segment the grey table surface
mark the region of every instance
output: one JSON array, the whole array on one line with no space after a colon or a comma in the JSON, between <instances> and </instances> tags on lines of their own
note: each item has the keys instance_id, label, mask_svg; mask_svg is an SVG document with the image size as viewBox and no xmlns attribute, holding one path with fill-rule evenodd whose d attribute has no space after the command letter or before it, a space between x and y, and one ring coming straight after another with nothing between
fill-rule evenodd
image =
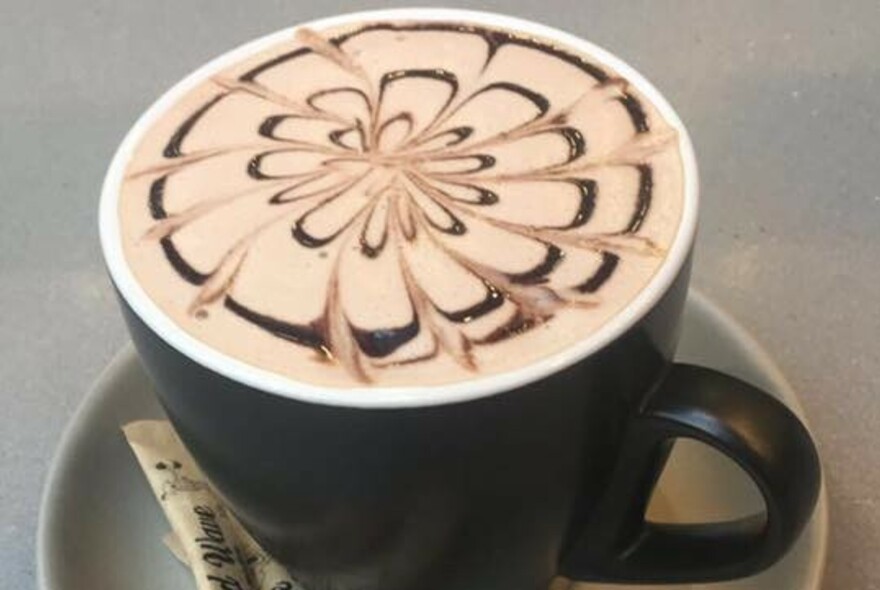
<instances>
[{"instance_id":1,"label":"grey table surface","mask_svg":"<svg viewBox=\"0 0 880 590\"><path fill-rule=\"evenodd\" d=\"M801 396L821 447L831 501L831 543L825 588L880 589L880 397L880 158L880 4L877 0L709 1L522 0L448 4L512 13L564 28L613 50L648 75L677 108L692 132L702 170L703 208L694 283L738 318L771 350ZM98 192L104 170L119 140L141 110L173 82L205 60L250 38L306 19L358 9L389 6L378 2L226 1L209 0L22 2L0 2L0 367L2 407L0 414L0 561L4 588L30 588L35 586L34 542L40 493L47 467L64 425L98 373L127 338L99 254L95 220Z\"/></svg>"}]
</instances>

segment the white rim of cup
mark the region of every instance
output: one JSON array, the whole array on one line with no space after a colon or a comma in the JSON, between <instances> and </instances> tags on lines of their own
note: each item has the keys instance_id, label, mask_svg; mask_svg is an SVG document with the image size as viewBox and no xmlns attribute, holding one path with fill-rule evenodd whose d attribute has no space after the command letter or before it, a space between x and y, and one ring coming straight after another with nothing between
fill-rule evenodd
<instances>
[{"instance_id":1,"label":"white rim of cup","mask_svg":"<svg viewBox=\"0 0 880 590\"><path fill-rule=\"evenodd\" d=\"M698 172L691 140L679 116L655 87L633 68L611 53L581 38L554 28L517 18L488 12L437 8L405 8L351 13L299 24L251 41L216 58L192 72L166 92L145 111L126 135L116 152L105 177L100 201L99 224L101 245L111 278L123 298L138 317L166 343L190 359L223 376L259 390L297 400L326 405L365 408L393 408L422 407L463 402L512 390L560 371L602 349L624 333L646 315L669 288L687 259L696 234L698 202ZM453 21L500 27L549 39L583 52L611 68L633 84L654 106L668 123L678 131L684 170L684 203L676 237L663 263L644 289L623 309L589 336L559 352L514 370L454 383L426 386L375 386L346 388L323 386L297 380L249 364L218 351L187 333L162 312L136 280L124 257L118 215L118 197L126 166L134 149L150 125L182 96L212 74L252 54L292 37L292 32L304 26L319 30L357 22L378 20L408 20Z\"/></svg>"}]
</instances>

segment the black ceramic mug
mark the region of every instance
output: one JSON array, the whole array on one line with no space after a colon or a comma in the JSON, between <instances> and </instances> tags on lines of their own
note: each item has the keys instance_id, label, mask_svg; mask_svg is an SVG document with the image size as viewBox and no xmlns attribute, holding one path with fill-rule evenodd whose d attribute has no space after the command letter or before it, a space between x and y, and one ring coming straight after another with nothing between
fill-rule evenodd
<instances>
[{"instance_id":1,"label":"black ceramic mug","mask_svg":"<svg viewBox=\"0 0 880 590\"><path fill-rule=\"evenodd\" d=\"M207 476L255 538L311 590L540 590L558 573L580 580L653 583L725 580L750 575L774 563L788 550L811 515L820 485L819 461L807 430L783 404L753 386L713 370L672 363L687 288L697 214L697 171L687 132L667 102L643 77L609 53L560 31L502 16L454 10L414 10L356 14L310 24L318 29L351 21L406 18L473 22L533 32L592 54L629 79L679 132L685 171L685 200L680 229L664 263L650 283L623 311L588 338L560 354L515 371L437 388L333 389L300 383L245 365L200 343L171 322L138 286L122 254L116 203L125 164L143 131L165 108L201 79L248 54L291 33L282 31L221 57L185 79L149 109L124 140L109 170L102 198L101 233L104 252L133 339L171 421ZM762 493L767 511L751 518L722 523L671 525L645 521L647 503L675 439L694 438L719 450L741 466Z\"/></svg>"}]
</instances>

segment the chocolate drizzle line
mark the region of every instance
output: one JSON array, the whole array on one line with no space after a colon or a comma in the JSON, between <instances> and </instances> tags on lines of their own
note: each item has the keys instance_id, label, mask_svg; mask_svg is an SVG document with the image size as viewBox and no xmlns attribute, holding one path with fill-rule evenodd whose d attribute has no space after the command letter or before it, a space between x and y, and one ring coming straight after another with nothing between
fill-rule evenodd
<instances>
[{"instance_id":1,"label":"chocolate drizzle line","mask_svg":"<svg viewBox=\"0 0 880 590\"><path fill-rule=\"evenodd\" d=\"M379 203L374 203L370 210L366 221L361 230L359 240L361 252L369 258L375 258L379 256L387 243L388 237L388 233L387 222L384 226L378 243L374 244L370 243L367 237L367 233L375 215Z\"/></svg>"},{"instance_id":2,"label":"chocolate drizzle line","mask_svg":"<svg viewBox=\"0 0 880 590\"><path fill-rule=\"evenodd\" d=\"M670 144L662 139L639 140L652 134L651 122L641 100L625 82L584 58L539 40L457 23L380 22L362 26L325 40L312 31L297 37L302 46L271 58L245 72L237 80L213 79L223 89L189 114L173 132L162 152L166 162L129 174L129 178L152 174L146 205L157 224L153 231L171 267L188 283L202 288L200 305L220 301L230 313L278 338L316 350L320 359L339 363L357 380L370 382L372 371L427 360L445 352L467 370L477 369L471 350L515 337L551 319L560 307L596 307L602 286L612 279L624 252L650 256L662 254L648 238L637 235L651 210L655 174L647 158ZM372 31L418 32L429 31L480 37L486 44L483 74L503 46L512 45L539 52L573 66L596 81L585 93L603 91L629 115L634 137L611 156L590 153L583 131L569 124L569 107L554 105L546 95L519 82L501 80L465 90L456 73L443 68L395 69L371 81L345 48L347 41ZM178 171L208 159L237 151L246 154L246 176L260 186L279 185L264 202L278 209L278 214L240 240L211 273L197 271L171 240L175 231L248 191L173 215L166 210L167 179ZM250 244L275 221L289 223L291 239L306 249L334 247L334 261L323 314L307 323L294 323L261 312L231 295ZM412 314L407 324L368 329L353 324L344 311L340 297L339 257L352 248L368 261L394 255L405 283ZM255 144L186 152L185 140L210 110L236 92L269 102L279 111L254 125ZM504 183L522 181L570 184L577 190L578 205L570 220L551 227L516 223L494 217L491 207L505 200ZM417 279L408 260L407 244L423 242L446 256L486 288L481 300L457 309L443 309ZM464 254L456 242L469 233L470 224L487 224L543 248L543 257L530 268L519 272L503 272ZM260 76L276 67L307 56L323 59L352 74L358 83L317 90L299 103L260 84ZM603 166L631 166L639 175L634 209L623 229L613 232L586 232L600 197L599 182L589 173ZM474 140L480 121L465 125L451 123L463 108L479 97L489 99L498 93L519 97L534 106L534 115L512 128ZM546 134L557 136L565 143L567 153L554 164L521 173L492 173L500 157L492 150L507 143ZM432 118L418 129L412 112L383 113L383 103L396 84L424 80L444 84L447 93ZM598 268L572 286L557 285L553 277L571 249L587 250L599 258ZM312 215L357 191L368 201L321 235L307 228ZM265 171L266 157L302 154L322 154L320 162L307 172L275 175ZM332 123L324 144L279 136L279 127L288 120L295 132L297 121L311 118ZM364 105L368 118L332 112L323 98L350 96ZM467 337L462 326L492 316L501 322L481 337ZM401 352L420 337L429 339L428 351L408 356ZM393 129L399 145L385 147L381 140ZM333 173L339 180L326 187L320 182ZM531 199L553 198L536 190ZM297 203L308 200L305 208L295 209Z\"/></svg>"},{"instance_id":3,"label":"chocolate drizzle line","mask_svg":"<svg viewBox=\"0 0 880 590\"><path fill-rule=\"evenodd\" d=\"M640 164L636 166L639 174L639 185L637 201L637 206L628 224L622 233L629 234L637 233L648 214L651 205L653 190L653 170L648 164Z\"/></svg>"},{"instance_id":4,"label":"chocolate drizzle line","mask_svg":"<svg viewBox=\"0 0 880 590\"><path fill-rule=\"evenodd\" d=\"M158 220L163 219L167 217L167 213L164 208L164 193L167 180L167 174L159 177L151 183L149 191L149 207L152 218Z\"/></svg>"},{"instance_id":5,"label":"chocolate drizzle line","mask_svg":"<svg viewBox=\"0 0 880 590\"><path fill-rule=\"evenodd\" d=\"M203 285L212 275L199 272L187 262L177 249L169 235L159 240L166 258L181 278L194 285Z\"/></svg>"},{"instance_id":6,"label":"chocolate drizzle line","mask_svg":"<svg viewBox=\"0 0 880 590\"><path fill-rule=\"evenodd\" d=\"M578 210L570 223L561 229L574 229L585 225L590 219L594 211L597 195L597 183L591 179L580 179L574 178L567 181L577 187L580 194L580 198Z\"/></svg>"},{"instance_id":7,"label":"chocolate drizzle line","mask_svg":"<svg viewBox=\"0 0 880 590\"><path fill-rule=\"evenodd\" d=\"M292 116L289 115L275 115L267 118L259 125L258 132L260 135L269 139L278 139L274 133L277 126Z\"/></svg>"},{"instance_id":8,"label":"chocolate drizzle line","mask_svg":"<svg viewBox=\"0 0 880 590\"><path fill-rule=\"evenodd\" d=\"M564 255L560 248L552 244L545 244L546 248L545 256L541 263L529 270L522 273L508 274L511 281L518 284L535 284L547 282L547 277L557 266L562 260Z\"/></svg>"},{"instance_id":9,"label":"chocolate drizzle line","mask_svg":"<svg viewBox=\"0 0 880 590\"><path fill-rule=\"evenodd\" d=\"M224 300L225 308L245 320L280 338L318 350L327 350L326 342L324 338L314 325L299 325L279 320L271 316L259 313L240 303L232 295L227 295Z\"/></svg>"},{"instance_id":10,"label":"chocolate drizzle line","mask_svg":"<svg viewBox=\"0 0 880 590\"><path fill-rule=\"evenodd\" d=\"M185 138L202 117L213 107L223 99L226 95L223 93L217 95L202 105L199 109L194 112L178 127L165 147L162 154L166 158L176 158L182 155L181 147Z\"/></svg>"},{"instance_id":11,"label":"chocolate drizzle line","mask_svg":"<svg viewBox=\"0 0 880 590\"><path fill-rule=\"evenodd\" d=\"M380 358L388 356L419 334L420 328L419 318L416 314L411 322L401 327L371 330L352 327L352 333L361 351L369 357Z\"/></svg>"},{"instance_id":12,"label":"chocolate drizzle line","mask_svg":"<svg viewBox=\"0 0 880 590\"><path fill-rule=\"evenodd\" d=\"M585 281L574 288L581 293L595 293L609 280L620 262L620 257L616 254L606 251L602 253L602 259L600 265L593 275L592 275Z\"/></svg>"},{"instance_id":13,"label":"chocolate drizzle line","mask_svg":"<svg viewBox=\"0 0 880 590\"><path fill-rule=\"evenodd\" d=\"M350 32L342 34L329 41L338 48L353 37L373 31L414 32L423 31L450 32L480 36L487 43L487 54L485 60L484 69L496 54L499 48L507 44L517 45L543 52L578 68L592 77L598 82L605 82L609 77L604 69L580 56L567 52L556 46L531 38L516 35L510 32L489 30L477 26L459 23L435 22L425 23L417 22L407 23L377 22L360 27ZM310 48L304 47L283 54L253 68L241 76L242 81L255 81L259 75L287 61L312 53Z\"/></svg>"},{"instance_id":14,"label":"chocolate drizzle line","mask_svg":"<svg viewBox=\"0 0 880 590\"><path fill-rule=\"evenodd\" d=\"M437 308L440 313L447 319L452 322L459 323L468 323L490 313L503 305L505 299L501 291L490 282L483 280L486 290L486 294L484 299L470 307L455 311L447 311Z\"/></svg>"},{"instance_id":15,"label":"chocolate drizzle line","mask_svg":"<svg viewBox=\"0 0 880 590\"><path fill-rule=\"evenodd\" d=\"M642 106L640 101L630 92L626 92L624 95L617 99L624 107L628 113L632 121L635 128L638 133L646 133L650 130L648 124L647 117Z\"/></svg>"}]
</instances>

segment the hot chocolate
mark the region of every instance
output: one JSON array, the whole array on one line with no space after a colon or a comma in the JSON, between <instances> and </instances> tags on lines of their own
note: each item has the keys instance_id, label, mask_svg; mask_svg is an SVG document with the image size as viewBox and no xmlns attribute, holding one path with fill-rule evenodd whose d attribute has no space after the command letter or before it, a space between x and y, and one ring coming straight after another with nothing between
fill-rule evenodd
<instances>
[{"instance_id":1,"label":"hot chocolate","mask_svg":"<svg viewBox=\"0 0 880 590\"><path fill-rule=\"evenodd\" d=\"M142 288L179 327L222 353L300 381L337 387L431 385L461 381L520 368L583 340L618 313L651 281L676 235L684 199L679 137L648 100L596 57L514 31L453 22L390 21L323 30L299 29L281 44L252 55L199 83L148 127L129 162L118 202L125 258Z\"/></svg>"}]
</instances>

